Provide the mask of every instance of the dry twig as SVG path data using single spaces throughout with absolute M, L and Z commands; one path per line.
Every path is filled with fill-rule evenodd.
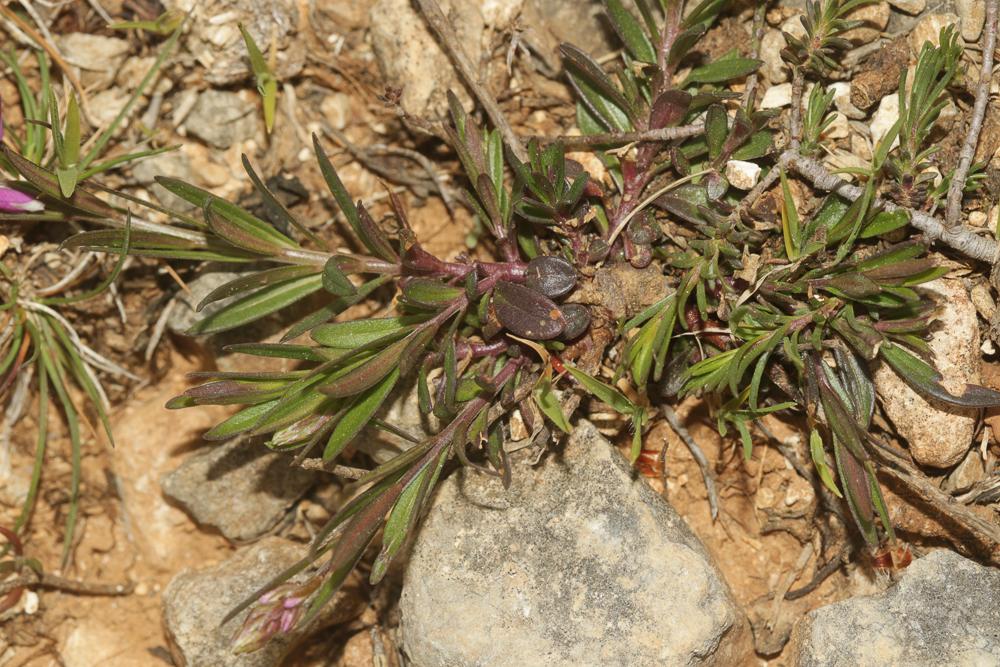
M 983 50 L 981 72 L 976 91 L 976 95 L 967 135 L 960 154 L 959 162 L 952 176 L 949 187 L 946 206 L 945 221 L 946 227 L 953 227 L 959 223 L 963 194 L 967 177 L 979 140 L 989 99 L 996 42 L 998 7 L 1000 0 L 987 0 L 985 23 L 983 29 Z
M 134 583 L 130 581 L 125 583 L 119 584 L 96 583 L 74 580 L 47 573 L 38 574 L 32 570 L 27 570 L 26 573 L 0 583 L 0 596 L 21 587 L 39 587 L 53 589 L 76 594 L 108 596 L 122 596 L 131 594 L 134 588 Z
M 668 422 L 687 447 L 701 470 L 707 493 L 711 514 L 713 521 L 718 517 L 719 508 L 717 491 L 711 469 L 708 460 L 685 426 L 681 423 L 676 413 L 671 406 L 664 404 L 658 407 Z
M 704 131 L 702 122 L 689 125 L 630 132 L 607 133 L 588 135 L 562 135 L 554 136 L 532 135 L 524 138 L 537 140 L 542 143 L 551 143 L 560 142 L 572 146 L 595 146 L 615 144 L 623 144 L 644 141 L 671 141 L 696 136 Z
M 768 2 L 765 0 L 761 0 L 756 7 L 753 18 L 753 25 L 751 53 L 750 57 L 755 59 L 759 58 L 761 44 L 765 30 L 765 18 Z M 747 78 L 743 99 L 743 106 L 748 112 L 752 111 L 756 102 L 756 92 L 758 81 L 758 71 L 754 70 Z
M 493 96 L 483 87 L 476 72 L 462 48 L 454 29 L 447 17 L 443 14 L 436 0 L 417 0 L 421 12 L 451 57 L 459 72 L 486 112 L 494 126 L 500 131 L 505 143 L 521 162 L 528 162 L 528 157 L 523 145 L 497 104 Z
M 887 212 L 902 210 L 908 213 L 911 225 L 922 232 L 930 241 L 939 241 L 969 257 L 992 264 L 997 258 L 998 250 L 996 241 L 987 236 L 980 235 L 971 229 L 961 225 L 950 227 L 934 216 L 918 211 L 902 207 L 878 197 L 873 204 Z M 788 166 L 821 190 L 835 192 L 853 202 L 862 196 L 864 189 L 846 182 L 830 173 L 819 161 L 800 155 L 796 150 L 787 150 L 781 156 L 773 171 L 777 171 L 783 166 Z

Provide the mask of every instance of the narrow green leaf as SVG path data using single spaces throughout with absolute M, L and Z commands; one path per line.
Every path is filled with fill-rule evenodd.
M 318 274 L 315 266 L 304 266 L 292 265 L 272 268 L 236 278 L 212 290 L 197 306 L 197 311 L 201 311 L 206 306 L 217 301 L 250 291 L 291 280 Z
M 554 425 L 565 433 L 571 433 L 571 428 L 569 422 L 564 414 L 559 400 L 555 394 L 551 382 L 551 378 L 543 374 L 533 392 L 533 397 L 535 402 L 541 411 Z
M 266 133 L 272 132 L 275 118 L 277 90 L 277 80 L 268 64 L 253 38 L 241 22 L 238 27 L 242 35 L 247 49 L 252 71 L 255 77 L 258 91 L 262 98 Z
M 327 443 L 323 453 L 323 461 L 330 461 L 337 457 L 354 437 L 368 424 L 394 388 L 399 378 L 399 368 L 393 368 L 386 377 L 355 399 L 337 423 Z
M 645 63 L 656 64 L 656 54 L 652 44 L 639 22 L 623 5 L 619 0 L 605 0 L 605 5 L 612 25 L 619 37 L 625 45 L 629 52 L 635 59 Z
M 197 322 L 190 330 L 191 335 L 211 334 L 236 328 L 267 316 L 293 304 L 322 289 L 322 275 L 312 274 L 271 285 L 240 299 Z
M 827 462 L 826 455 L 823 447 L 822 438 L 819 432 L 814 429 L 810 435 L 810 455 L 822 482 L 836 497 L 841 498 L 843 497 L 833 478 L 831 470 Z

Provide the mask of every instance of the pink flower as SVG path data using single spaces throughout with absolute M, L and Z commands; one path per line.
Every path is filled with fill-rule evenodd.
M 306 610 L 305 600 L 316 587 L 317 581 L 311 581 L 304 585 L 287 583 L 279 586 L 261 596 L 250 612 L 233 641 L 233 653 L 249 653 L 260 649 L 276 635 L 289 633 L 303 616 Z
M 0 212 L 11 213 L 30 213 L 39 212 L 44 210 L 44 205 L 34 197 L 19 190 L 0 182 Z M 4 133 L 2 106 L 2 101 L 0 101 L 0 142 L 2 142 Z

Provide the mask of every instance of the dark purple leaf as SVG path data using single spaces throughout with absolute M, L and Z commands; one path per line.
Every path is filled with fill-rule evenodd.
M 581 304 L 565 304 L 559 307 L 566 323 L 561 338 L 565 340 L 571 340 L 576 338 L 586 331 L 589 326 L 591 321 L 591 317 L 589 309 L 585 306 Z
M 565 329 L 565 320 L 557 305 L 541 293 L 524 286 L 500 280 L 494 289 L 492 307 L 500 323 L 510 332 L 521 337 L 534 340 L 549 340 L 558 337 Z
M 559 298 L 569 293 L 575 287 L 577 280 L 577 273 L 572 264 L 559 256 L 541 256 L 533 259 L 528 263 L 525 278 L 525 285 L 531 289 L 551 298 Z
M 683 91 L 674 89 L 661 94 L 654 103 L 650 115 L 650 129 L 657 129 L 675 126 L 682 121 L 687 113 L 691 103 L 691 95 Z

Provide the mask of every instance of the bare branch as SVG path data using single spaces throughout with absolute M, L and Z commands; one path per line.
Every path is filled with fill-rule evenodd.
M 765 17 L 768 5 L 768 1 L 760 1 L 754 11 L 751 53 L 750 57 L 755 59 L 759 58 L 761 45 L 765 30 Z M 743 106 L 748 113 L 752 111 L 756 103 L 756 91 L 759 77 L 758 70 L 754 70 L 747 78 L 743 99 Z
M 538 140 L 543 143 L 550 143 L 561 142 L 567 145 L 576 146 L 593 146 L 598 145 L 621 144 L 644 141 L 671 141 L 696 136 L 704 131 L 704 126 L 701 122 L 689 125 L 663 128 L 632 132 L 606 133 L 590 135 L 560 135 L 555 137 L 539 135 L 534 135 L 525 138 Z
M 952 176 L 949 187 L 946 206 L 945 225 L 950 228 L 958 224 L 960 218 L 962 199 L 967 177 L 979 140 L 989 99 L 997 30 L 998 0 L 987 0 L 985 22 L 983 32 L 983 51 L 981 71 L 971 118 L 966 139 L 960 154 L 959 162 Z
M 987 262 L 991 264 L 997 260 L 998 250 L 996 241 L 988 236 L 980 235 L 973 230 L 961 225 L 949 227 L 940 219 L 922 212 L 902 207 L 878 197 L 873 204 L 887 212 L 902 210 L 909 214 L 911 225 L 925 234 L 929 240 L 939 241 L 971 258 Z M 799 155 L 795 150 L 788 150 L 781 155 L 775 169 L 786 165 L 808 180 L 818 189 L 837 193 L 853 202 L 862 196 L 863 189 L 844 181 L 831 173 L 817 160 Z
M 718 517 L 719 508 L 717 491 L 715 487 L 715 483 L 708 460 L 685 426 L 681 423 L 673 408 L 666 404 L 662 404 L 659 408 L 673 429 L 686 445 L 701 470 L 707 493 L 711 514 L 713 521 Z

